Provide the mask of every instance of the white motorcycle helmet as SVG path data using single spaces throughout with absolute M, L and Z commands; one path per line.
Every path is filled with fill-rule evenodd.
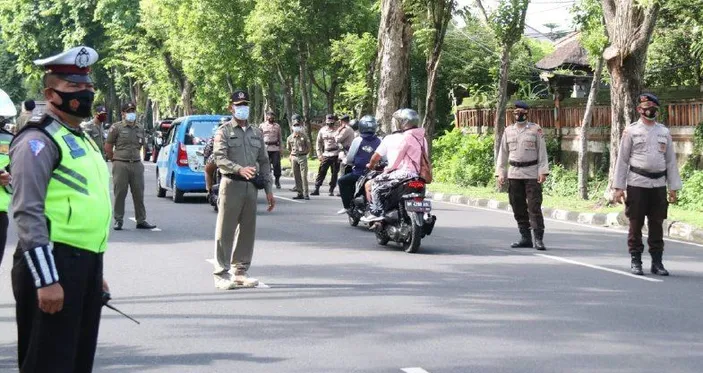
M 392 133 L 398 132 L 412 128 L 421 128 L 422 124 L 418 113 L 414 110 L 407 108 L 402 109 L 398 110 L 393 114 L 391 124 L 391 129 Z

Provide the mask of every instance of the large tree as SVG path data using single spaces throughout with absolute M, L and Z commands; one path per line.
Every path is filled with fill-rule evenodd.
M 390 126 L 393 112 L 408 104 L 409 86 L 409 70 L 411 43 L 413 34 L 410 20 L 405 11 L 402 0 L 382 0 L 381 7 L 381 19 L 378 34 L 378 60 L 377 65 L 379 69 L 379 82 L 376 118 L 380 123 L 382 130 L 386 133 L 390 133 Z
M 606 198 L 610 199 L 612 192 L 612 188 L 622 129 L 631 123 L 637 118 L 636 111 L 637 98 L 643 87 L 643 80 L 648 48 L 656 21 L 659 8 L 658 2 L 641 3 L 634 0 L 603 0 L 603 12 L 609 43 L 603 54 L 611 80 L 611 114 L 612 120 L 610 142 L 610 163 L 608 187 L 606 193 Z

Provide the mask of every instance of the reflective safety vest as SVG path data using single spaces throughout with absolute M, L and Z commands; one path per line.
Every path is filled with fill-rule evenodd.
M 9 151 L 10 144 L 13 138 L 12 134 L 3 130 L 0 130 L 0 169 L 6 172 L 9 172 L 8 167 L 10 163 Z M 0 187 L 0 212 L 7 212 L 8 210 L 11 199 L 11 188 L 9 185 L 5 187 Z
M 46 121 L 50 124 L 41 127 L 53 140 L 60 150 L 60 161 L 55 167 L 47 189 L 45 204 L 45 215 L 49 224 L 50 240 L 100 254 L 106 250 L 112 215 L 109 170 L 97 145 L 89 136 L 73 132 L 55 120 Z

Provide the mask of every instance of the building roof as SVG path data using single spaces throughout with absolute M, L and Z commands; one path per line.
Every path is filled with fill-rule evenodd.
M 525 24 L 523 35 L 524 36 L 528 38 L 535 39 L 541 41 L 545 41 L 550 43 L 554 43 L 552 39 L 547 35 L 541 32 L 535 28 Z
M 574 32 L 555 42 L 555 51 L 551 54 L 545 57 L 536 64 L 537 68 L 545 70 L 553 70 L 563 66 L 571 66 L 590 67 L 586 50 L 581 45 L 579 37 L 581 33 L 577 32 Z

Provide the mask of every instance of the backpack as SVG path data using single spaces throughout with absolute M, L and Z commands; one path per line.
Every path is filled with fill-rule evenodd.
M 433 180 L 432 170 L 432 166 L 427 153 L 424 146 L 424 141 L 417 140 L 418 139 L 411 135 L 416 141 L 421 144 L 421 158 L 418 173 L 420 178 L 424 180 L 426 184 L 431 184 Z

